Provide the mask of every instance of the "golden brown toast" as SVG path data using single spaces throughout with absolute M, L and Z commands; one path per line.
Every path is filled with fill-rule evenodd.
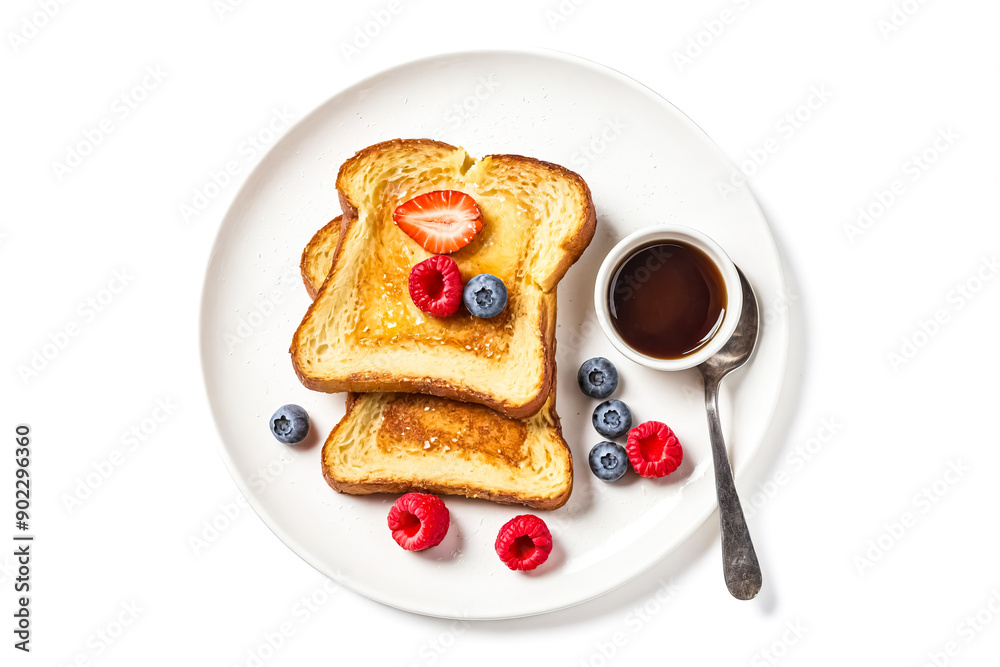
M 300 266 L 300 270 L 305 287 L 311 299 L 315 300 L 333 265 L 338 246 L 342 223 L 342 216 L 337 216 L 315 233 L 303 251 Z
M 418 394 L 388 393 L 354 394 L 347 413 L 323 444 L 323 475 L 334 490 L 354 494 L 422 492 L 480 498 L 502 503 L 525 505 L 542 511 L 561 507 L 571 496 L 573 476 L 572 457 L 562 435 L 552 396 L 536 415 L 525 421 L 508 418 L 485 406 Z
M 326 441 L 323 450 L 323 474 L 329 485 L 338 491 L 356 494 L 419 491 L 489 499 L 497 502 L 523 504 L 538 510 L 553 510 L 565 504 L 572 490 L 573 472 L 571 452 L 562 437 L 559 419 L 555 411 L 555 386 L 540 412 L 526 420 L 511 419 L 483 406 L 418 394 L 388 393 L 349 394 L 346 414 Z M 340 216 L 319 230 L 303 251 L 301 266 L 302 279 L 311 296 L 318 294 L 333 265 L 341 229 Z M 554 290 L 550 300 L 555 304 Z
M 589 189 L 579 176 L 561 167 L 522 156 L 496 155 L 474 160 L 462 149 L 431 140 L 393 140 L 365 148 L 343 164 L 336 181 L 344 213 L 335 264 L 293 338 L 291 352 L 295 372 L 308 388 L 328 392 L 416 392 L 483 404 L 516 419 L 535 414 L 548 398 L 554 376 L 554 287 L 591 241 L 596 221 Z M 463 310 L 448 318 L 433 318 L 420 311 L 409 297 L 407 287 L 410 268 L 431 255 L 395 225 L 391 215 L 398 205 L 419 194 L 440 189 L 462 190 L 474 198 L 483 213 L 483 228 L 470 244 L 452 254 L 465 281 L 481 272 L 500 276 L 508 290 L 508 305 L 502 314 L 488 320 L 476 318 Z

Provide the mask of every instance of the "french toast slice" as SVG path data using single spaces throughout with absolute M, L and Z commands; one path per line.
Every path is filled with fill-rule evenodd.
M 348 394 L 347 412 L 324 444 L 322 459 L 324 476 L 330 486 L 340 492 L 356 494 L 419 491 L 488 499 L 496 502 L 523 504 L 540 511 L 560 508 L 570 497 L 573 481 L 572 455 L 562 436 L 559 418 L 555 410 L 555 385 L 540 411 L 525 421 L 508 418 L 484 406 L 419 394 L 389 393 Z M 319 230 L 304 249 L 300 268 L 307 291 L 315 298 L 334 264 L 341 228 L 340 216 Z M 555 290 L 550 297 L 553 309 L 550 321 L 554 323 Z
M 522 504 L 540 511 L 560 508 L 570 497 L 573 480 L 572 456 L 561 434 L 561 430 L 552 395 L 537 414 L 525 421 L 508 418 L 485 406 L 420 394 L 392 393 L 353 394 L 346 413 L 325 442 L 322 454 L 324 478 L 337 491 L 353 494 L 420 492 L 468 496 L 508 504 Z
M 295 371 L 305 386 L 320 391 L 423 393 L 486 405 L 514 419 L 536 414 L 548 397 L 554 377 L 554 337 L 547 334 L 555 310 L 548 297 L 571 264 L 577 260 L 592 238 L 596 222 L 590 190 L 578 175 L 559 166 L 518 155 L 493 155 L 474 161 L 464 150 L 434 140 L 394 140 L 370 146 L 343 163 L 336 184 L 344 213 L 334 266 L 295 334 L 290 350 Z M 392 215 L 397 206 L 424 192 L 447 189 L 464 191 L 476 201 L 483 213 L 483 227 L 470 244 L 452 254 L 465 281 L 482 272 L 501 277 L 508 291 L 508 307 L 494 319 L 478 319 L 463 310 L 448 318 L 429 317 L 414 305 L 407 291 L 410 268 L 431 255 L 394 224 Z
M 333 265 L 339 242 L 342 223 L 342 216 L 337 216 L 314 234 L 303 251 L 300 264 L 300 272 L 307 292 L 311 299 L 315 300 Z

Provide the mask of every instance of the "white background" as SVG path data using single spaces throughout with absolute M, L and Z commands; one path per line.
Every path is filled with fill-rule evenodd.
M 23 655 L 4 626 L 3 664 L 133 664 L 290 665 L 327 663 L 395 665 L 536 664 L 636 664 L 641 658 L 678 664 L 985 664 L 1000 651 L 1000 583 L 995 508 L 997 327 L 997 164 L 1000 56 L 995 37 L 1000 6 L 982 1 L 806 3 L 778 0 L 694 3 L 625 1 L 476 3 L 427 0 L 351 3 L 264 2 L 220 3 L 15 2 L 3 6 L 0 276 L 5 300 L 3 410 L 8 453 L 0 457 L 4 504 L 11 504 L 14 425 L 30 423 L 33 434 L 33 652 Z M 607 596 L 565 611 L 531 619 L 463 625 L 394 611 L 331 585 L 277 540 L 243 504 L 218 455 L 198 362 L 197 315 L 203 272 L 218 225 L 240 177 L 225 186 L 193 217 L 181 212 L 229 160 L 245 175 L 261 155 L 246 142 L 281 112 L 299 117 L 347 84 L 418 55 L 470 47 L 548 46 L 603 62 L 652 87 L 694 118 L 745 171 L 779 243 L 793 303 L 789 370 L 779 411 L 758 459 L 740 485 L 764 571 L 765 589 L 753 603 L 731 600 L 722 581 L 716 515 L 651 572 Z M 13 624 L 13 557 L 0 550 L 1 617 Z M 71 508 L 64 499 L 117 452 L 109 477 Z M 101 139 L 79 165 L 63 171 L 68 151 L 100 131 Z M 228 511 L 227 526 L 199 550 L 190 541 Z M 62 341 L 36 375 L 25 375 L 37 350 Z M 375 15 L 385 22 L 365 44 L 357 35 Z M 859 207 L 874 212 L 866 228 L 856 227 Z M 132 428 L 145 428 L 142 441 L 123 438 Z M 790 132 L 786 113 L 802 118 Z

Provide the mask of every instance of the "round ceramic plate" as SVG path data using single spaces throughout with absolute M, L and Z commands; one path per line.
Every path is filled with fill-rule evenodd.
M 367 597 L 412 612 L 454 618 L 506 618 L 552 611 L 598 596 L 641 574 L 674 548 L 711 514 L 716 501 L 701 383 L 696 371 L 665 373 L 642 368 L 619 355 L 600 331 L 593 308 L 594 279 L 603 257 L 620 238 L 641 227 L 662 223 L 692 225 L 715 239 L 750 278 L 761 304 L 763 326 L 754 359 L 723 384 L 722 418 L 737 475 L 746 468 L 763 438 L 779 394 L 788 344 L 781 266 L 767 223 L 746 188 L 720 195 L 719 182 L 728 183 L 734 167 L 704 133 L 677 109 L 641 84 L 602 66 L 557 53 L 485 51 L 439 56 L 398 66 L 342 91 L 300 121 L 278 141 L 244 183 L 222 223 L 207 273 L 202 305 L 201 348 L 206 387 L 221 436 L 222 454 L 235 480 L 257 513 L 283 542 L 320 571 Z M 429 137 L 465 147 L 471 156 L 510 152 L 557 163 L 580 173 L 592 189 L 599 224 L 593 242 L 558 287 L 558 413 L 574 458 L 575 487 L 570 501 L 559 510 L 542 514 L 556 543 L 549 561 L 531 574 L 511 572 L 495 556 L 494 541 L 501 525 L 526 509 L 455 497 L 446 498 L 453 522 L 443 544 L 418 554 L 403 551 L 393 542 L 385 520 L 395 495 L 351 496 L 332 491 L 321 476 L 320 445 L 344 413 L 344 395 L 326 395 L 305 390 L 292 371 L 288 350 L 292 335 L 310 303 L 299 274 L 300 253 L 315 231 L 341 212 L 334 181 L 340 164 L 364 146 L 395 137 Z M 575 378 L 580 363 L 598 354 L 612 359 L 623 378 L 616 396 L 631 405 L 637 423 L 653 419 L 669 423 L 684 445 L 684 464 L 661 481 L 641 479 L 631 472 L 619 484 L 600 483 L 588 468 L 587 453 L 601 438 L 590 426 L 596 402 L 580 393 Z M 280 444 L 268 433 L 268 416 L 285 402 L 303 405 L 312 417 L 313 433 L 305 445 L 294 449 Z

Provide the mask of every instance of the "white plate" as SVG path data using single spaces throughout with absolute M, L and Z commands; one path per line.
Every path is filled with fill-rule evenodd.
M 738 476 L 762 441 L 779 393 L 787 349 L 787 323 L 781 303 L 785 285 L 768 225 L 746 188 L 723 200 L 715 185 L 729 179 L 733 165 L 695 124 L 654 92 L 607 68 L 559 53 L 487 51 L 433 57 L 391 69 L 344 90 L 300 121 L 271 149 L 240 190 L 222 224 L 208 270 L 202 304 L 201 345 L 205 382 L 221 437 L 223 459 L 253 508 L 282 541 L 317 569 L 369 598 L 409 611 L 452 618 L 507 618 L 556 610 L 603 594 L 648 569 L 688 536 L 713 510 L 716 500 L 700 381 L 695 371 L 662 373 L 642 368 L 620 356 L 599 330 L 592 305 L 594 279 L 602 258 L 619 238 L 640 227 L 663 222 L 693 225 L 718 241 L 750 278 L 764 312 L 759 348 L 750 364 L 723 384 L 723 420 Z M 309 302 L 298 273 L 299 255 L 312 234 L 340 211 L 334 184 L 339 165 L 361 147 L 394 137 L 431 137 L 465 147 L 472 156 L 513 152 L 561 164 L 580 173 L 590 185 L 599 219 L 595 240 L 559 286 L 558 347 L 558 411 L 575 461 L 575 490 L 566 507 L 543 515 L 557 545 L 547 563 L 530 575 L 508 571 L 492 548 L 500 525 L 526 509 L 448 496 L 453 525 L 443 545 L 421 553 L 403 552 L 392 540 L 385 519 L 394 497 L 339 495 L 320 476 L 320 443 L 343 414 L 343 396 L 308 392 L 295 378 L 287 351 L 291 337 Z M 632 406 L 637 423 L 655 418 L 673 426 L 686 450 L 682 468 L 664 480 L 641 480 L 632 473 L 619 484 L 602 484 L 588 469 L 587 452 L 600 438 L 589 423 L 596 401 L 582 395 L 574 380 L 580 363 L 597 354 L 610 358 L 619 368 L 623 384 L 616 395 Z M 314 420 L 311 446 L 295 449 L 277 443 L 267 429 L 268 416 L 285 402 L 302 404 Z

